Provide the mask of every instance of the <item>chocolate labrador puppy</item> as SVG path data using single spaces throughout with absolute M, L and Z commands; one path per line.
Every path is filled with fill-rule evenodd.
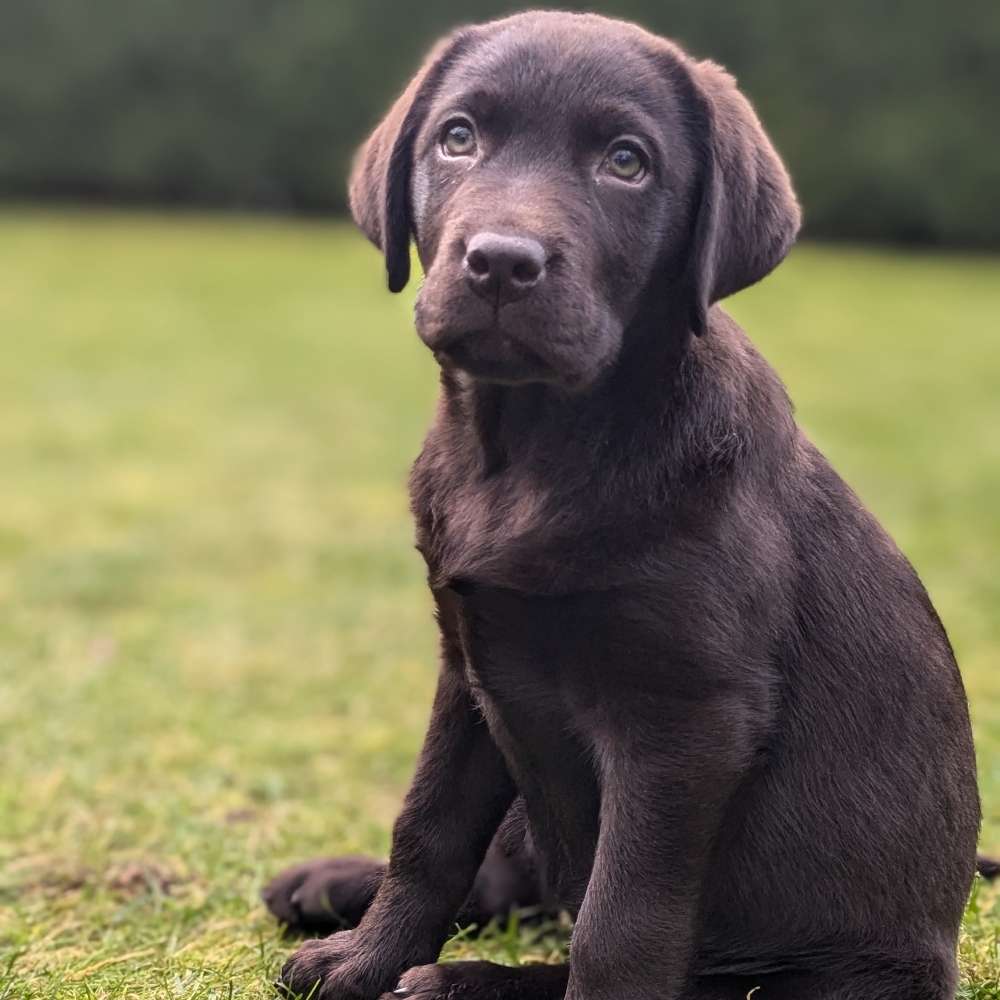
M 966 698 L 947 637 L 915 572 L 879 525 L 796 425 L 781 381 L 716 301 L 765 277 L 786 255 L 799 230 L 800 212 L 784 168 L 747 101 L 724 70 L 632 25 L 591 15 L 529 13 L 457 32 L 440 43 L 361 151 L 349 190 L 355 220 L 384 254 L 392 291 L 407 284 L 412 237 L 427 275 L 416 304 L 416 328 L 441 365 L 441 403 L 411 479 L 412 504 L 441 630 L 441 667 L 431 721 L 386 867 L 359 858 L 316 861 L 280 875 L 264 894 L 276 915 L 299 927 L 359 926 L 304 944 L 282 970 L 283 989 L 326 1000 L 379 997 L 556 1000 L 861 1000 L 946 1000 L 956 991 L 956 936 L 973 877 L 980 811 Z M 575 916 L 569 966 L 502 967 L 483 962 L 433 965 L 455 919 L 481 919 L 517 903 L 562 907 Z

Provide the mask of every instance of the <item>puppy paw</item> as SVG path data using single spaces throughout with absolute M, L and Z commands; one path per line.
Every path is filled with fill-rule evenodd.
M 488 962 L 462 961 L 414 967 L 404 973 L 394 991 L 384 994 L 379 1000 L 561 1000 L 565 992 L 569 967 L 554 965 L 535 965 L 519 967 L 503 966 Z
M 292 932 L 329 934 L 334 931 L 353 928 L 358 924 L 371 902 L 384 874 L 385 866 L 374 859 L 360 856 L 314 859 L 282 871 L 262 890 L 261 897 L 271 913 Z
M 380 992 L 379 988 L 373 988 L 361 971 L 369 965 L 364 961 L 352 931 L 343 931 L 326 938 L 306 941 L 286 962 L 275 985 L 279 995 L 290 1000 L 368 1000 Z

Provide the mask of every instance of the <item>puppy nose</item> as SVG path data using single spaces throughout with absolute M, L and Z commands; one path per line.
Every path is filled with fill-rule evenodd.
M 540 283 L 545 274 L 545 253 L 542 246 L 535 240 L 527 237 L 502 235 L 485 232 L 476 235 L 468 241 L 464 265 L 466 279 L 473 290 L 484 298 L 494 299 L 500 303 L 509 302 L 522 298 Z

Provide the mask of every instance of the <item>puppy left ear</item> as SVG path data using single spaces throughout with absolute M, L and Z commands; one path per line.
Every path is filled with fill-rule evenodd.
M 410 267 L 409 241 L 413 225 L 410 192 L 414 141 L 423 123 L 428 106 L 444 73 L 468 47 L 473 37 L 471 28 L 454 32 L 435 46 L 419 70 L 356 156 L 349 183 L 349 205 L 354 220 L 369 239 L 384 253 L 389 287 L 392 292 L 400 292 L 409 281 Z
M 735 80 L 716 63 L 690 61 L 687 66 L 701 122 L 703 141 L 703 175 L 687 275 L 690 327 L 697 336 L 707 331 L 709 309 L 713 303 L 762 279 L 780 263 L 791 247 L 801 226 L 801 213 L 786 170 L 747 99 L 738 91 Z

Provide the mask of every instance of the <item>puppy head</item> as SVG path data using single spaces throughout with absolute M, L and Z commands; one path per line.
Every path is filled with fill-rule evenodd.
M 427 277 L 417 299 L 416 329 L 441 363 L 481 379 L 513 384 L 540 380 L 576 390 L 591 384 L 616 360 L 628 331 L 644 316 L 672 314 L 697 336 L 706 332 L 710 304 L 762 278 L 784 258 L 799 228 L 799 212 L 786 172 L 750 106 L 720 67 L 688 58 L 677 47 L 632 25 L 594 16 L 539 11 L 459 31 L 440 43 L 358 155 L 350 186 L 351 209 L 360 227 L 385 254 L 390 290 L 399 291 L 409 279 L 409 239 L 414 238 Z

